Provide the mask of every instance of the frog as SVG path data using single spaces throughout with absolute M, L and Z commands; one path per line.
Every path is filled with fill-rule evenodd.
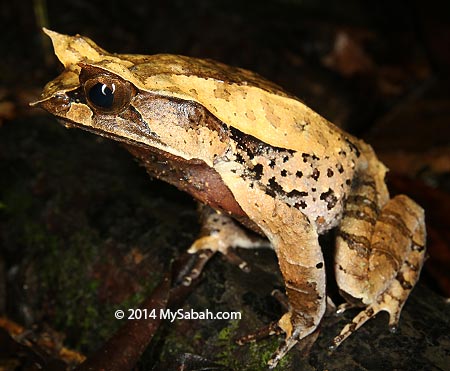
M 318 236 L 334 230 L 335 239 L 333 274 L 344 302 L 337 310 L 341 312 L 349 308 L 360 308 L 359 312 L 331 342 L 335 348 L 367 321 L 383 310 L 389 313 L 389 328 L 396 329 L 404 303 L 418 280 L 425 259 L 426 237 L 424 210 L 406 194 L 390 197 L 385 181 L 387 170 L 370 145 L 346 132 L 314 111 L 298 98 L 254 72 L 207 59 L 166 54 L 146 55 L 109 53 L 86 36 L 70 36 L 43 29 L 52 41 L 56 55 L 65 70 L 45 86 L 40 99 L 32 104 L 47 110 L 68 128 L 79 128 L 119 142 L 142 164 L 151 176 L 172 184 L 198 201 L 203 212 L 201 233 L 189 249 L 189 253 L 219 252 L 233 257 L 244 270 L 248 265 L 231 253 L 235 247 L 250 248 L 270 247 L 274 249 L 285 285 L 288 307 L 277 323 L 277 328 L 286 335 L 284 340 L 267 364 L 272 369 L 296 344 L 300 344 L 318 332 L 327 308 L 327 296 L 325 262 Z

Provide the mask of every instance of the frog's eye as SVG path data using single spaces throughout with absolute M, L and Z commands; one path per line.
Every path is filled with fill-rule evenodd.
M 86 80 L 83 85 L 86 99 L 90 107 L 94 109 L 95 111 L 106 114 L 114 114 L 123 111 L 128 105 L 131 99 L 133 89 L 129 83 L 109 75 L 100 75 Z

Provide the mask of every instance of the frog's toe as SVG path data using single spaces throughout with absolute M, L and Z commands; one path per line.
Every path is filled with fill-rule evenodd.
M 180 270 L 177 277 L 175 277 L 174 282 L 186 286 L 190 286 L 193 281 L 199 277 L 207 263 L 215 253 L 214 251 L 207 249 L 196 252 L 198 253 L 185 255 L 192 257 L 185 264 L 184 269 Z
M 308 354 L 314 344 L 319 336 L 320 331 L 317 327 L 312 331 L 306 331 L 307 335 L 305 337 L 305 329 L 301 326 L 296 326 L 291 333 L 286 333 L 286 337 L 283 343 L 272 356 L 268 363 L 269 368 L 275 368 L 280 360 L 295 346 L 303 355 Z
M 196 240 L 191 246 L 188 252 L 192 254 L 198 254 L 201 252 L 205 252 L 210 251 L 214 253 L 219 252 L 225 257 L 228 262 L 238 267 L 244 271 L 249 273 L 250 268 L 247 262 L 241 258 L 238 254 L 236 254 L 233 248 L 235 247 L 235 240 L 231 238 L 223 231 L 219 232 L 216 232 L 210 235 L 201 237 Z
M 223 254 L 227 261 L 232 264 L 239 267 L 242 270 L 247 273 L 250 272 L 250 267 L 247 262 L 243 259 L 237 254 L 235 252 L 232 248 L 229 248 Z
M 359 329 L 362 325 L 380 311 L 376 311 L 372 306 L 368 306 L 365 310 L 360 312 L 354 319 L 343 328 L 339 335 L 334 338 L 330 349 L 335 349 L 346 339 L 354 332 Z
M 298 338 L 290 337 L 286 338 L 284 342 L 277 350 L 272 356 L 268 363 L 269 368 L 271 369 L 275 368 L 281 359 L 299 342 Z
M 269 369 L 275 368 L 280 360 L 295 346 L 304 354 L 308 353 L 315 342 L 320 332 L 316 325 L 307 326 L 303 323 L 295 323 L 293 312 L 289 311 L 284 314 L 278 322 L 279 333 L 284 332 L 286 337 L 283 343 L 276 351 L 268 362 Z
M 202 227 L 200 235 L 191 246 L 188 252 L 192 254 L 208 250 L 222 253 L 228 261 L 245 271 L 249 271 L 249 265 L 232 250 L 236 247 L 251 248 L 270 247 L 268 241 L 258 236 L 253 235 L 239 225 L 229 216 L 205 207 L 202 211 Z
M 249 343 L 258 341 L 274 335 L 279 335 L 283 333 L 282 329 L 278 325 L 277 321 L 275 321 L 251 333 L 245 335 L 236 340 L 237 345 L 243 345 Z
M 341 304 L 336 308 L 335 313 L 337 316 L 341 315 L 346 311 L 355 307 L 355 305 L 351 303 L 346 302 Z

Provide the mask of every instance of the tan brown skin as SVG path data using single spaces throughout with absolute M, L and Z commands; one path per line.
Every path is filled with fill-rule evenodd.
M 173 184 L 215 210 L 204 221 L 203 235 L 191 246 L 191 252 L 207 249 L 224 252 L 232 246 L 257 247 L 263 244 L 248 237 L 233 219 L 265 236 L 275 249 L 285 282 L 290 308 L 278 323 L 286 334 L 285 342 L 268 364 L 273 368 L 290 348 L 316 330 L 325 312 L 326 302 L 325 267 L 317 236 L 337 226 L 335 266 L 337 283 L 344 297 L 352 304 L 366 307 L 334 340 L 335 347 L 366 321 L 381 310 L 390 312 L 390 326 L 396 326 L 403 305 L 419 276 L 425 253 L 424 211 L 409 198 L 403 195 L 390 199 L 384 180 L 386 169 L 378 160 L 370 146 L 342 131 L 272 83 L 251 72 L 212 61 L 169 55 L 117 55 L 108 53 L 85 37 L 61 35 L 46 29 L 53 42 L 57 56 L 65 66 L 65 71 L 46 86 L 38 104 L 60 119 L 65 125 L 79 127 L 119 141 L 142 162 L 150 174 Z

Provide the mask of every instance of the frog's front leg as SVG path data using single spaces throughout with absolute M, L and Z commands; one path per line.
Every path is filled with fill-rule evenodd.
M 352 189 L 352 193 L 347 201 L 342 222 L 339 228 L 336 243 L 335 269 L 337 283 L 344 297 L 352 304 L 366 306 L 364 310 L 353 319 L 334 340 L 335 348 L 369 319 L 381 311 L 387 311 L 390 316 L 389 326 L 394 329 L 398 322 L 401 310 L 409 294 L 419 277 L 425 254 L 424 210 L 407 196 L 399 195 L 390 200 L 383 206 L 379 205 L 376 181 L 367 176 L 359 179 Z
M 318 234 L 315 227 L 299 209 L 288 204 L 262 189 L 246 181 L 234 164 L 224 161 L 216 165 L 225 182 L 232 192 L 237 202 L 245 213 L 270 241 L 277 255 L 280 269 L 284 279 L 290 308 L 288 312 L 279 320 L 278 325 L 286 334 L 285 342 L 277 351 L 269 362 L 269 366 L 273 368 L 286 353 L 300 340 L 313 333 L 317 328 L 326 310 L 326 289 L 325 268 L 322 252 L 318 240 Z
M 261 237 L 246 230 L 238 224 L 233 218 L 206 205 L 199 204 L 199 210 L 201 226 L 201 230 L 199 235 L 188 250 L 189 254 L 199 254 L 198 267 L 192 270 L 191 279 L 196 278 L 196 274 L 200 274 L 203 267 L 213 254 L 217 252 L 221 252 L 228 261 L 245 271 L 249 270 L 247 263 L 243 260 L 234 252 L 234 248 L 238 247 L 243 248 L 270 248 L 271 246 L 268 240 Z
M 317 329 L 326 309 L 326 290 L 325 267 L 322 252 L 318 240 L 318 235 L 315 228 L 309 221 L 307 217 L 298 210 L 280 202 L 275 201 L 278 216 L 274 214 L 266 232 L 275 248 L 279 264 L 285 283 L 290 309 L 279 321 L 278 325 L 287 334 L 284 343 L 277 351 L 268 363 L 271 368 L 275 367 L 281 358 L 300 340 L 310 335 Z

